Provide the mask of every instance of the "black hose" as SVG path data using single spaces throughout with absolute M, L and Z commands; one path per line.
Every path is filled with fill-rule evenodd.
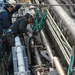
M 74 10 L 72 6 L 69 7 L 70 11 L 72 17 L 75 18 L 75 14 Z
M 30 37 L 28 41 L 28 46 L 29 50 L 28 48 L 31 58 L 32 62 L 31 60 L 31 64 L 29 64 L 30 72 L 31 70 L 31 75 L 34 75 L 32 67 L 34 65 L 33 61 L 34 59 L 34 55 L 31 48 L 31 40 L 35 38 L 31 37 Z
M 75 0 L 70 0 L 74 3 L 75 3 Z
M 28 46 L 31 57 L 31 61 L 32 59 L 31 64 L 34 65 L 33 61 L 34 57 L 32 50 L 34 48 L 31 48 L 31 40 L 35 38 L 31 37 L 29 39 Z
M 29 48 L 30 44 L 29 46 L 30 42 L 29 44 L 30 38 L 27 38 L 27 43 L 26 41 L 27 49 L 27 54 L 29 63 L 31 66 L 31 57 L 30 46 Z
M 61 2 L 65 4 L 69 4 L 68 1 L 64 0 L 61 0 Z
M 74 10 L 75 6 L 69 6 L 70 12 L 73 18 L 75 18 L 75 11 Z M 69 4 L 73 4 L 74 3 L 70 0 L 68 0 Z
M 70 0 L 66 0 L 70 3 L 68 4 L 74 4 L 74 2 Z M 75 10 L 75 6 L 71 6 L 74 8 Z M 70 7 L 70 6 L 69 5 L 69 7 Z
M 68 6 L 68 7 L 70 11 L 71 16 L 74 18 L 75 18 L 75 11 L 74 13 L 75 6 Z M 60 0 L 65 4 L 75 4 L 70 0 L 66 0 L 68 1 L 64 0 Z

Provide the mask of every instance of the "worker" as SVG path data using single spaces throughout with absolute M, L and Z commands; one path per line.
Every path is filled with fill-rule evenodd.
M 20 5 L 16 5 L 16 7 L 14 7 L 10 4 L 6 4 L 4 8 L 0 10 L 0 35 L 1 35 L 4 29 L 8 29 L 12 23 L 12 19 L 11 21 L 12 17 L 12 13 L 13 15 L 21 6 Z
M 2 37 L 3 31 L 5 29 L 7 29 L 11 26 L 12 22 L 11 17 L 12 19 L 12 14 L 16 12 L 21 6 L 20 5 L 16 5 L 14 8 L 11 4 L 6 4 L 4 8 L 0 9 L 0 61 L 1 63 L 1 58 L 3 58 L 4 52 L 4 47 L 5 49 L 3 39 Z
M 6 36 L 6 39 L 12 49 L 12 45 L 13 47 L 15 43 L 15 37 L 20 34 L 23 33 L 24 33 L 30 37 L 32 37 L 32 33 L 26 28 L 28 24 L 32 25 L 34 22 L 34 18 L 32 16 L 32 14 L 31 16 L 28 12 L 26 15 L 17 19 L 14 24 L 11 25 L 9 29 L 5 32 Z M 7 66 L 8 70 L 11 68 L 12 61 L 11 63 L 12 57 L 10 61 L 9 59 L 8 68 Z
M 15 45 L 14 44 L 14 39 L 13 35 L 16 36 L 20 34 L 20 33 L 24 33 L 30 37 L 32 36 L 31 32 L 26 28 L 28 24 L 32 25 L 34 23 L 34 19 L 28 12 L 25 16 L 20 18 L 16 21 L 15 22 L 15 23 L 10 26 L 10 27 L 6 32 L 6 36 L 8 41 L 11 46 Z

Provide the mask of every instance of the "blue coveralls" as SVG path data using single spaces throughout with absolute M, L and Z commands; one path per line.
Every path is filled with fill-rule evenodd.
M 20 5 L 16 5 L 16 6 L 10 13 L 6 8 L 6 7 L 3 8 L 5 11 L 1 13 L 0 14 L 0 62 L 4 55 L 4 45 L 2 40 L 3 38 L 1 36 L 4 29 L 8 29 L 11 25 L 12 23 L 12 19 L 11 21 L 12 17 L 12 14 L 16 12 L 21 6 Z

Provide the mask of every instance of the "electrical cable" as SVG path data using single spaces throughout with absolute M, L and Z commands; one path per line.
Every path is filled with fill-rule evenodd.
M 70 59 L 70 64 L 68 68 L 68 71 L 67 75 L 72 75 L 75 71 L 75 69 L 73 69 L 74 65 L 75 55 L 75 51 L 73 49 Z

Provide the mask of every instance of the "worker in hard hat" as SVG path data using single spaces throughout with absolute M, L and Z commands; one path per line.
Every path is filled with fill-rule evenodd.
M 31 30 L 30 32 L 27 28 L 28 24 L 32 25 L 34 23 L 34 19 L 33 16 L 28 13 L 26 15 L 17 19 L 14 24 L 13 24 L 9 27 L 10 28 L 6 30 L 5 33 L 6 36 L 5 37 L 7 42 L 11 48 L 15 45 L 15 38 L 16 36 L 21 34 L 24 33 L 30 37 L 32 37 L 32 35 Z M 8 71 L 11 67 L 11 61 L 9 61 L 8 67 Z M 10 51 L 11 53 L 11 50 Z
M 16 12 L 21 6 L 20 5 L 16 5 L 16 7 L 14 7 L 10 4 L 6 4 L 4 8 L 0 10 L 0 35 L 4 29 L 8 29 L 11 25 L 12 23 L 12 19 L 11 21 L 12 17 L 12 14 Z
M 1 60 L 4 54 L 4 48 L 2 34 L 4 29 L 8 29 L 12 24 L 12 19 L 11 21 L 12 15 L 12 14 L 16 12 L 21 6 L 20 5 L 16 5 L 15 9 L 11 4 L 6 4 L 4 8 L 2 9 L 0 9 L 0 63 L 1 61 Z
M 8 41 L 11 46 L 15 45 L 14 44 L 14 39 L 13 35 L 16 36 L 20 34 L 20 33 L 24 33 L 30 37 L 32 37 L 32 35 L 30 31 L 26 28 L 28 24 L 32 25 L 34 23 L 34 19 L 28 12 L 25 16 L 20 18 L 16 21 L 15 22 L 13 25 L 12 24 L 8 30 L 7 29 L 6 36 Z

